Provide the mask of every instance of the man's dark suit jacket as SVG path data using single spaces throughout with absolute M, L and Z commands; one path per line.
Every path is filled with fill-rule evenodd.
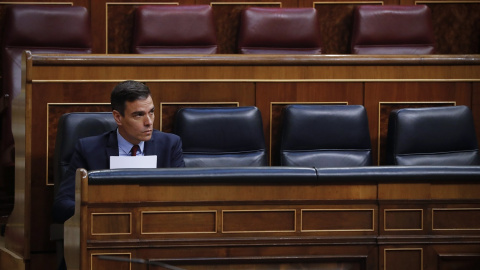
M 78 141 L 65 177 L 60 184 L 59 188 L 54 201 L 53 210 L 53 219 L 57 222 L 61 223 L 73 216 L 75 207 L 75 175 L 77 168 L 83 168 L 87 170 L 101 170 L 110 168 L 110 156 L 119 156 L 117 136 L 116 128 L 115 130 L 105 133 L 101 135 L 83 138 Z M 164 133 L 154 129 L 151 139 L 144 144 L 144 155 L 157 155 L 157 168 L 170 167 L 185 167 L 182 150 L 182 144 L 180 138 L 176 135 L 168 133 Z

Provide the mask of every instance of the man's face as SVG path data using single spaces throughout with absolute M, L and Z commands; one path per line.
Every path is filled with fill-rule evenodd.
M 121 136 L 134 145 L 139 143 L 141 141 L 147 141 L 151 138 L 153 131 L 154 111 L 154 107 L 152 99 L 150 95 L 147 99 L 141 99 L 125 103 L 125 111 L 123 117 L 118 111 L 114 110 L 113 113 L 115 119 Z

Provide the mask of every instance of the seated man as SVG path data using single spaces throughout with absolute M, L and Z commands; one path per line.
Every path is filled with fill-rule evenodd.
M 88 170 L 110 169 L 110 156 L 132 156 L 132 147 L 135 146 L 135 155 L 157 155 L 157 168 L 168 167 L 184 167 L 181 138 L 176 135 L 162 132 L 153 129 L 154 113 L 155 109 L 149 88 L 145 84 L 134 81 L 126 81 L 116 85 L 111 94 L 111 100 L 112 112 L 118 128 L 104 134 L 80 139 L 77 143 L 65 178 L 61 182 L 53 204 L 53 218 L 55 222 L 62 223 L 73 216 L 75 207 L 75 172 L 79 167 Z

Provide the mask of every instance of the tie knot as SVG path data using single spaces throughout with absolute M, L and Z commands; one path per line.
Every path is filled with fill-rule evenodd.
M 139 145 L 133 145 L 131 151 L 131 156 L 136 156 L 137 152 L 139 148 Z

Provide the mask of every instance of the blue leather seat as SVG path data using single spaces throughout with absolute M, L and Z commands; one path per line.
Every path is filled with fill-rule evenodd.
M 75 149 L 75 145 L 80 138 L 97 135 L 115 129 L 117 125 L 111 112 L 79 112 L 77 113 L 68 113 L 61 116 L 58 122 L 57 133 L 55 145 L 54 160 L 54 194 L 56 195 L 61 182 L 65 177 L 66 172 L 70 164 L 70 161 Z M 64 269 L 63 254 L 63 223 L 53 223 L 50 228 L 50 239 L 57 242 L 57 254 L 59 261 L 58 269 Z
M 321 168 L 324 167 L 342 167 L 365 166 L 372 164 L 372 154 L 367 115 L 365 108 L 360 105 L 289 105 L 284 110 L 281 144 L 280 151 L 281 165 L 290 166 L 305 166 Z
M 182 138 L 184 160 L 187 167 L 223 167 L 246 166 L 264 166 L 268 165 L 267 155 L 261 115 L 257 107 L 250 107 L 206 108 L 185 108 L 178 110 L 175 117 L 174 132 Z
M 437 165 L 441 166 L 468 165 L 480 165 L 480 158 L 472 114 L 469 108 L 465 106 L 451 106 L 449 107 L 408 108 L 392 111 L 389 117 L 387 145 L 387 163 L 391 165 L 401 165 L 405 166 L 420 165 Z

